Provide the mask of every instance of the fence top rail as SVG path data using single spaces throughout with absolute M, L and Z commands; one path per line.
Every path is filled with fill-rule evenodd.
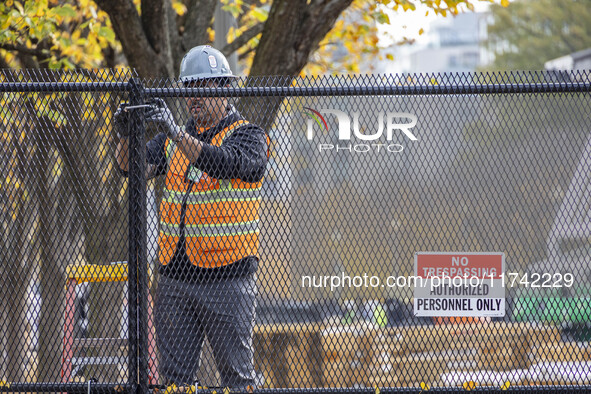
M 514 84 L 477 84 L 405 85 L 399 86 L 395 85 L 371 86 L 356 85 L 348 86 L 316 86 L 310 87 L 288 86 L 284 87 L 272 86 L 231 87 L 227 88 L 145 88 L 145 95 L 153 97 L 173 97 L 191 95 L 196 95 L 208 97 L 216 96 L 237 97 L 285 97 L 318 96 L 368 96 L 433 95 L 489 94 L 528 93 L 560 93 L 591 92 L 591 83 L 516 83 Z
M 47 93 L 52 92 L 98 92 L 121 91 L 129 90 L 130 86 L 129 82 L 0 82 L 0 92 L 4 93 L 25 92 L 23 93 L 36 92 L 43 92 Z
M 439 84 L 419 84 L 397 85 L 393 84 L 375 85 L 363 85 L 361 81 L 354 84 L 335 86 L 239 86 L 208 88 L 168 87 L 150 88 L 143 88 L 137 85 L 147 97 L 161 97 L 198 96 L 211 97 L 215 96 L 234 97 L 287 97 L 310 96 L 357 96 L 444 95 L 483 94 L 563 93 L 591 92 L 591 81 L 586 82 L 500 83 L 487 84 L 467 83 Z M 120 92 L 128 91 L 134 88 L 132 83 L 126 82 L 0 82 L 0 93 L 17 92 Z

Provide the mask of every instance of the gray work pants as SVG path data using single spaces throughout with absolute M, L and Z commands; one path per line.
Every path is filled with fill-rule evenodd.
M 244 388 L 249 385 L 255 386 L 252 337 L 255 319 L 256 295 L 256 274 L 250 274 L 245 276 L 211 283 L 202 283 L 194 284 L 165 277 L 161 277 L 158 287 L 155 310 L 155 324 L 158 348 L 160 355 L 160 373 L 166 381 L 177 385 L 194 383 L 196 374 L 199 367 L 201 352 L 206 335 L 210 343 L 214 358 L 221 377 L 222 387 Z

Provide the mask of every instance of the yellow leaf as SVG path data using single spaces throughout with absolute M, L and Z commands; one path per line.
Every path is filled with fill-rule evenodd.
M 266 21 L 266 20 L 268 16 L 268 12 L 264 9 L 260 8 L 256 7 L 258 8 L 253 8 L 252 13 L 252 15 L 258 20 L 256 21 L 262 22 Z
M 501 0 L 501 5 L 504 7 L 508 7 L 509 3 L 509 0 Z
M 179 1 L 174 1 L 172 4 L 172 6 L 174 10 L 177 14 L 181 16 L 185 14 L 187 12 L 187 8 L 184 3 L 183 3 Z
M 392 54 L 387 54 L 386 57 L 388 60 L 394 60 L 394 58 Z
M 7 30 L 11 23 L 12 22 L 10 18 L 6 18 L 2 25 L 1 26 L 1 30 Z
M 422 28 L 421 28 L 418 33 L 420 35 L 422 35 L 424 33 L 424 29 Z

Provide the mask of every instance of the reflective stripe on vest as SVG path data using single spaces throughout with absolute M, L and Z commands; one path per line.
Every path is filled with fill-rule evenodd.
M 215 267 L 229 264 L 246 256 L 257 253 L 259 228 L 258 208 L 260 204 L 262 180 L 256 183 L 246 183 L 240 180 L 219 180 L 211 178 L 205 173 L 190 165 L 185 157 L 171 140 L 167 140 L 165 150 L 168 167 L 160 214 L 159 259 L 162 264 L 168 264 L 181 235 L 181 211 L 185 203 L 183 234 L 187 241 L 185 245 L 187 254 L 194 265 L 206 267 Z M 248 124 L 247 120 L 239 120 L 218 133 L 212 140 L 212 145 L 220 146 L 225 139 L 241 126 Z
M 247 201 L 255 199 L 259 199 L 260 193 L 260 188 L 254 189 L 233 189 L 230 196 L 226 194 L 227 190 L 224 190 L 224 193 L 198 192 L 189 194 L 187 198 L 187 204 L 202 204 L 214 202 L 237 201 Z M 185 193 L 168 190 L 165 189 L 163 193 L 163 200 L 170 203 L 182 203 Z
M 185 236 L 199 237 L 212 236 L 239 235 L 258 232 L 259 220 L 239 223 L 223 224 L 190 225 L 185 225 Z M 165 233 L 166 235 L 178 237 L 180 236 L 180 228 L 176 225 L 161 223 L 161 231 Z

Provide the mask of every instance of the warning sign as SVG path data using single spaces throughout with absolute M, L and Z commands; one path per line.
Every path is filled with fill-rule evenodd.
M 414 316 L 446 317 L 467 316 L 482 317 L 486 316 L 501 317 L 505 315 L 505 289 L 503 280 L 505 267 L 504 253 L 437 252 L 416 252 L 415 257 L 415 274 L 417 278 L 414 291 Z

